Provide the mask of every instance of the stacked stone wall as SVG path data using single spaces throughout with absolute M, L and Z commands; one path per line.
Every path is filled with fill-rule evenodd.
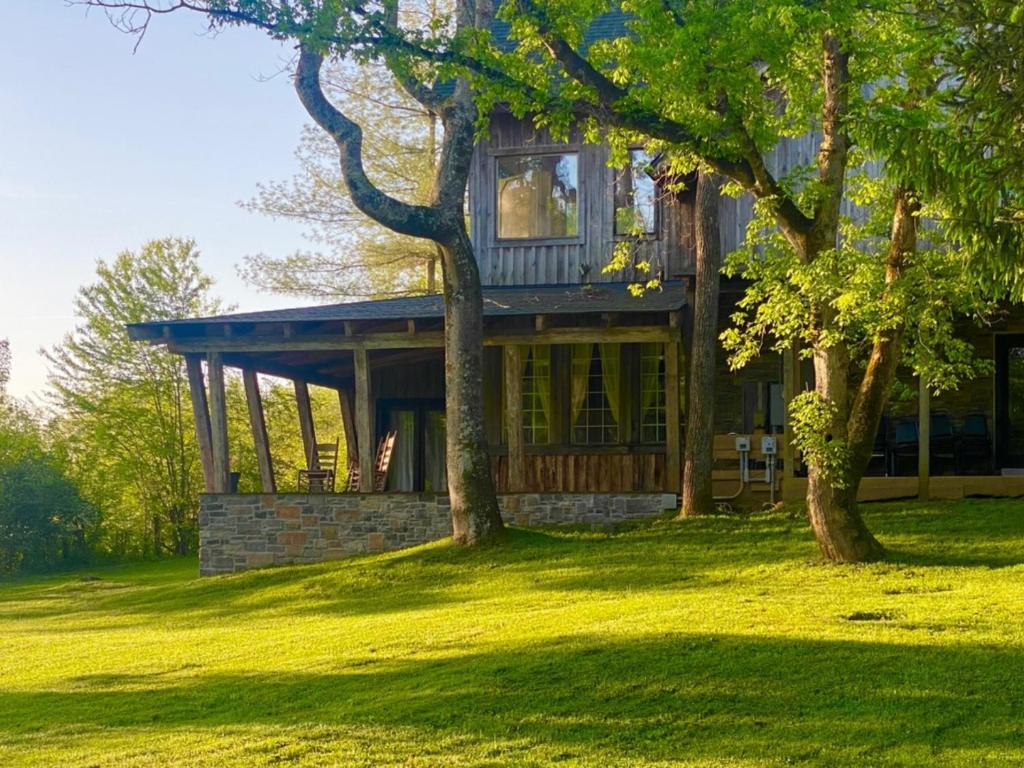
M 322 562 L 364 553 L 398 550 L 451 536 L 450 510 L 447 495 L 395 493 L 391 494 L 283 495 L 202 495 L 200 511 L 200 575 L 238 572 L 273 565 Z M 661 494 L 517 494 L 498 497 L 503 516 L 508 523 L 521 526 L 552 525 L 585 525 L 603 527 L 659 515 L 670 501 Z

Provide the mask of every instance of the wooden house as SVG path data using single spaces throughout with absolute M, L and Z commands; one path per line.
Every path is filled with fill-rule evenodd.
M 645 172 L 650 160 L 637 148 L 625 169 L 609 168 L 607 147 L 585 144 L 576 133 L 565 143 L 508 114 L 497 113 L 474 158 L 470 186 L 471 231 L 484 287 L 485 343 L 484 403 L 493 472 L 506 515 L 519 522 L 610 522 L 674 506 L 680 484 L 689 301 L 693 275 L 693 207 L 685 195 L 665 198 Z M 439 296 L 429 296 L 144 323 L 130 327 L 130 335 L 187 356 L 206 480 L 201 539 L 205 573 L 401 546 L 445 533 L 443 307 Z M 860 490 L 865 500 L 916 495 L 922 490 L 938 496 L 1024 493 L 1024 479 L 1010 471 L 1024 465 L 1024 325 L 1007 322 L 997 328 L 971 331 L 981 351 L 994 359 L 994 374 L 945 397 L 895 406 L 880 439 L 878 460 Z M 751 505 L 804 495 L 799 460 L 786 442 L 786 401 L 813 383 L 810 367 L 789 355 L 769 355 L 740 373 L 730 372 L 722 355 L 716 389 L 716 495 Z M 256 381 L 256 373 L 294 380 L 303 435 L 311 465 L 317 458 L 307 388 L 310 384 L 337 389 L 345 427 L 344 444 L 361 469 L 361 494 L 296 494 L 275 487 Z M 225 366 L 243 370 L 264 495 L 231 502 L 223 378 Z M 634 298 L 627 285 L 649 273 L 603 270 L 616 244 L 627 237 L 663 280 L 662 288 Z M 722 198 L 722 245 L 728 251 L 738 246 L 751 213 L 749 201 Z M 373 493 L 374 452 L 383 434 L 398 433 L 384 491 Z M 814 143 L 794 141 L 779 147 L 773 159 L 777 172 L 810 159 Z M 415 508 L 416 527 L 394 510 L 414 499 L 437 499 L 438 508 Z M 725 280 L 721 314 L 724 324 L 743 286 Z M 921 426 L 895 445 L 901 408 Z M 971 465 L 946 447 L 971 443 Z M 751 437 L 745 459 L 737 448 L 737 437 Z M 934 446 L 949 466 L 937 466 Z

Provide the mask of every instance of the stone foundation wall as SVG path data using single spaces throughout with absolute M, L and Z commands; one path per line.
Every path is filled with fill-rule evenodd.
M 200 574 L 205 575 L 236 572 L 273 565 L 322 562 L 369 552 L 391 551 L 451 536 L 450 510 L 447 495 L 397 493 L 393 494 L 281 495 L 202 495 L 200 502 Z M 601 527 L 658 515 L 671 503 L 661 494 L 517 494 L 498 497 L 503 516 L 507 523 L 521 526 L 581 524 Z

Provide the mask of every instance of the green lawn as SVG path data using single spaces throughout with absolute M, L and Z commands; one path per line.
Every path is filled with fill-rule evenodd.
M 1024 501 L 969 501 L 953 504 L 866 506 L 869 523 L 889 547 L 891 561 L 864 567 L 823 566 L 803 519 L 786 515 L 663 522 L 615 535 L 515 530 L 508 548 L 469 553 L 441 544 L 320 566 L 303 566 L 198 580 L 195 560 L 89 571 L 98 581 L 76 575 L 0 583 L 0 766 L 453 765 L 931 766 L 1024 765 Z

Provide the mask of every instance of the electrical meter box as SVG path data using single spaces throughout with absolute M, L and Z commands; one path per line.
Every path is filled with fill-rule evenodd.
M 749 436 L 737 436 L 735 440 L 736 450 L 739 452 L 750 452 L 750 440 Z
M 775 455 L 777 451 L 777 444 L 775 436 L 763 436 L 761 439 L 761 450 L 764 455 Z

